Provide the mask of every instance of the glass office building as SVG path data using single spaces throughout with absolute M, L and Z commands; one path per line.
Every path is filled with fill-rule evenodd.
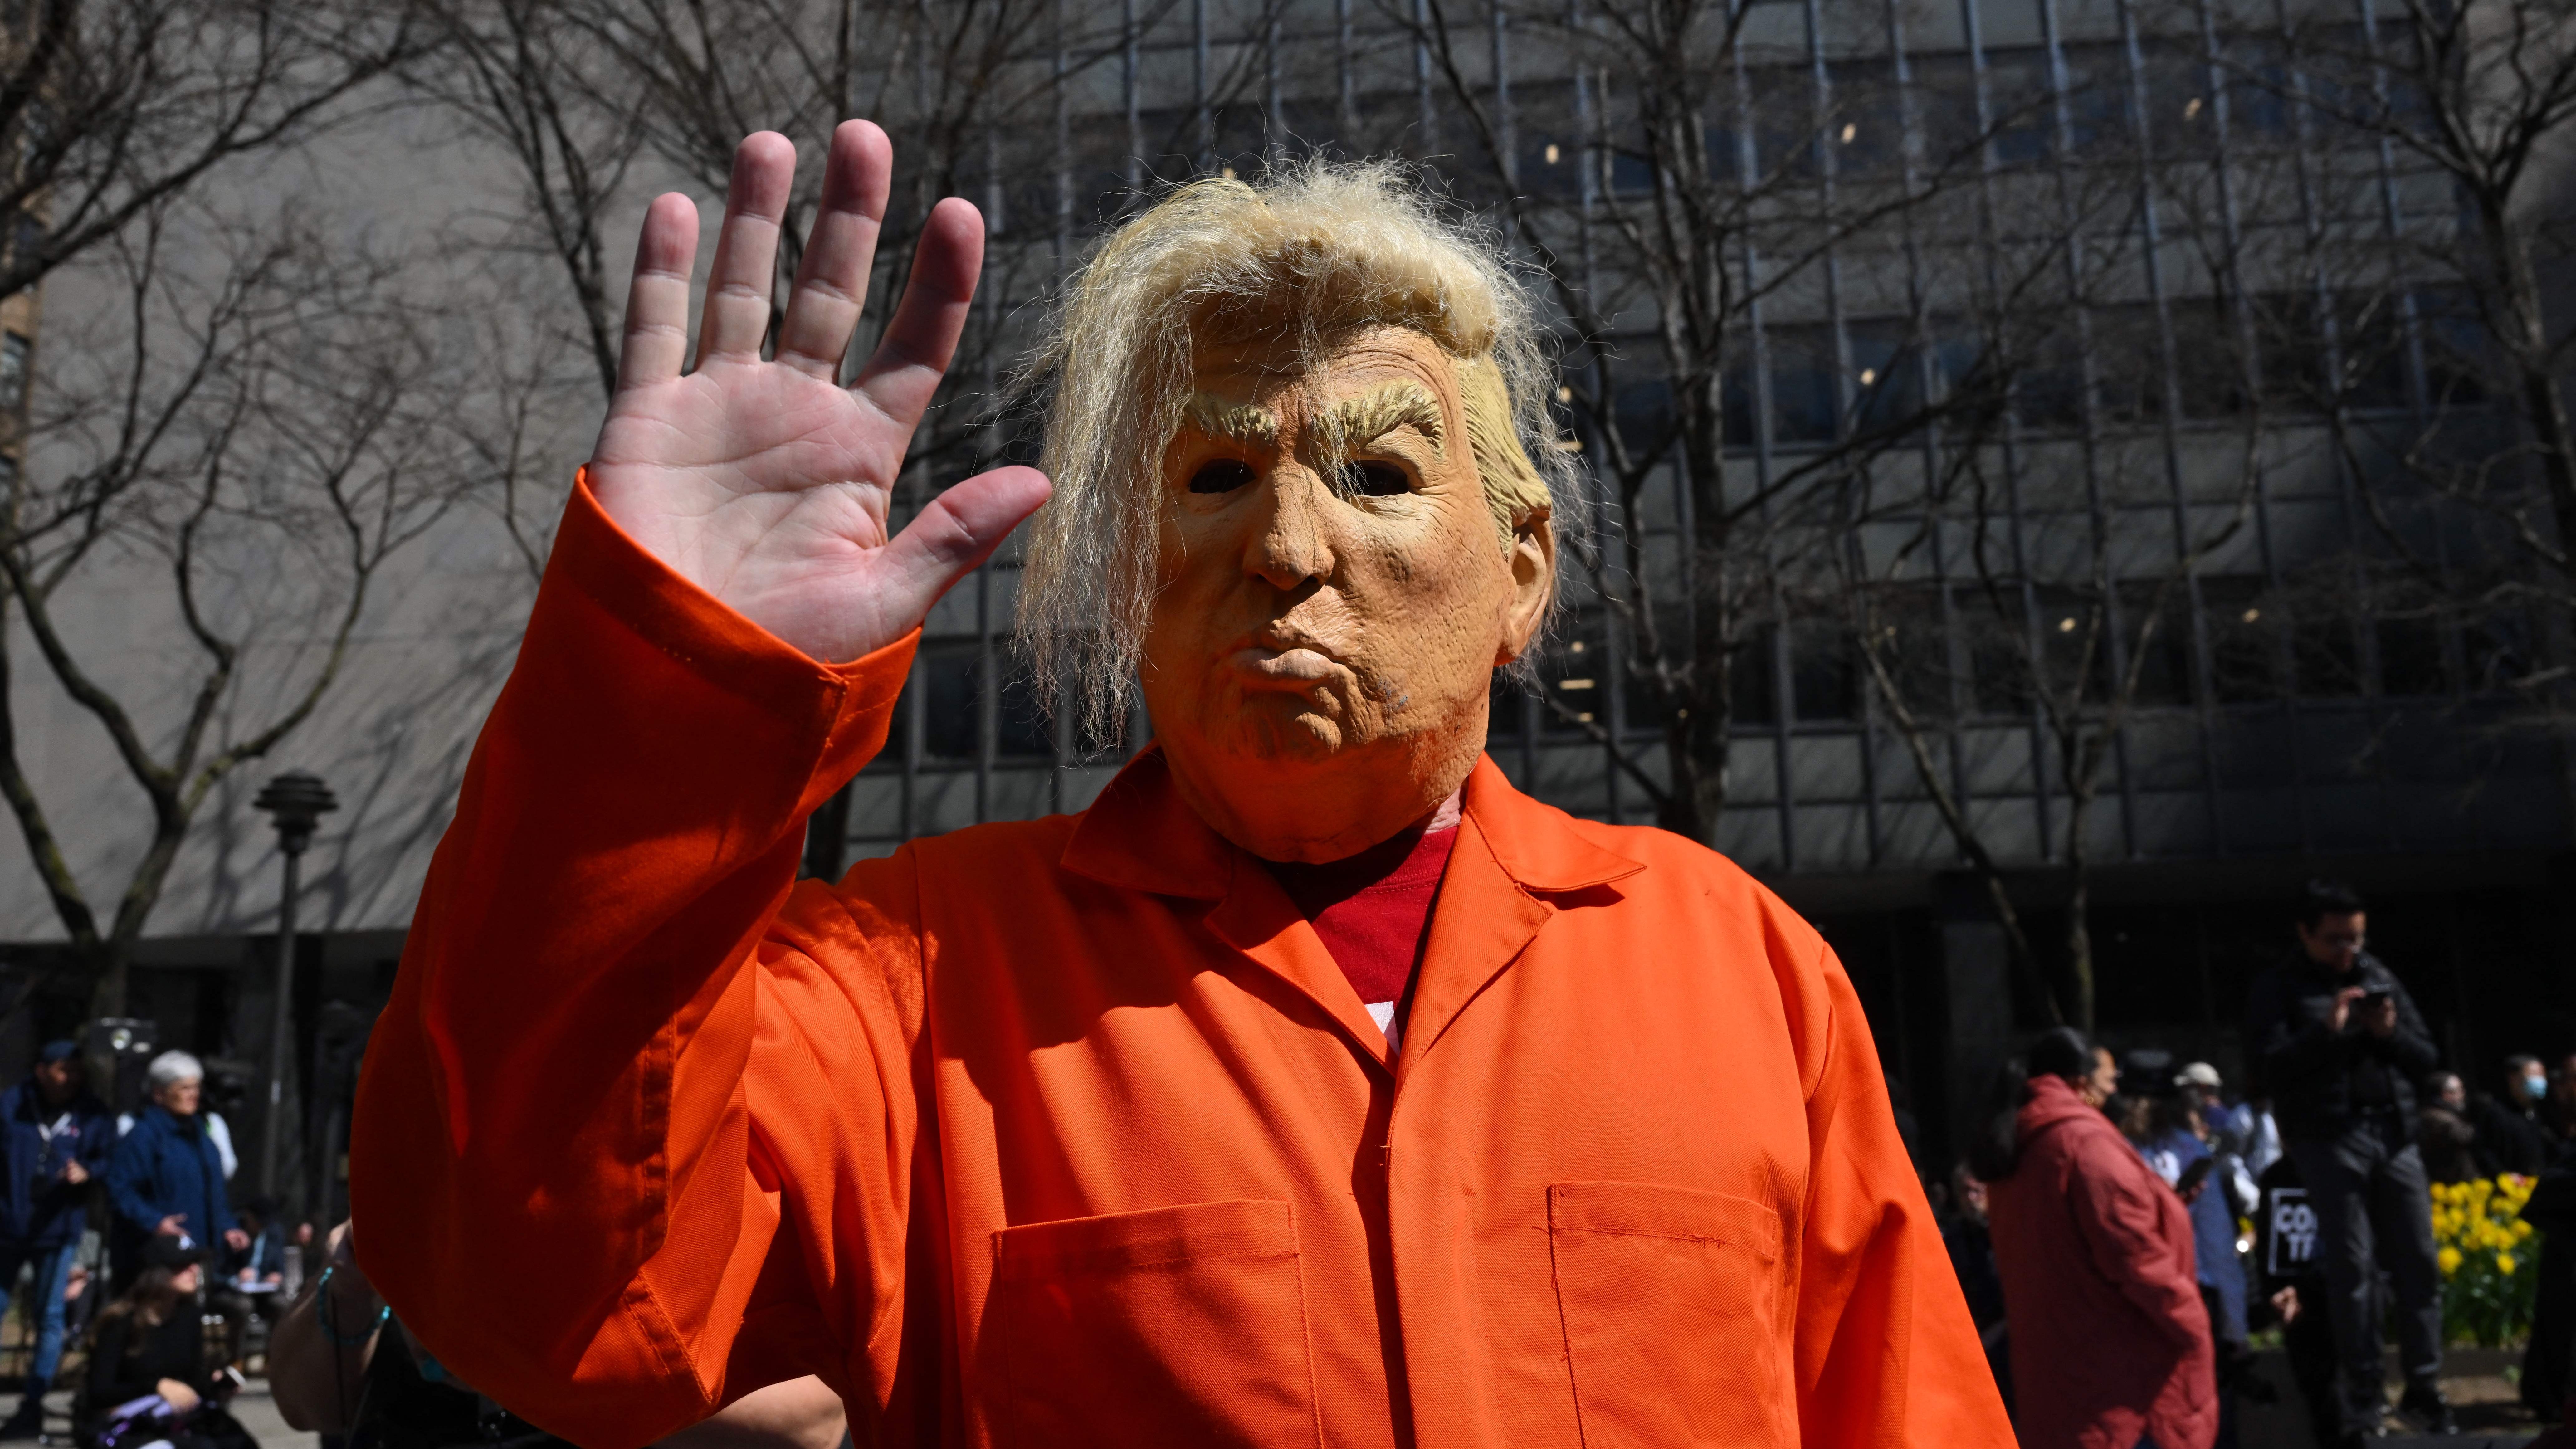
M 1728 324 L 1722 483 L 1690 488 L 1672 459 L 1602 501 L 1603 569 L 1568 568 L 1569 610 L 1529 692 L 1497 681 L 1489 752 L 1523 788 L 1579 816 L 1650 826 L 1669 779 L 1667 711 L 1645 674 L 1634 618 L 1604 598 L 1687 599 L 1711 566 L 1693 517 L 1831 456 L 1838 489 L 1875 488 L 1870 508 L 1760 535 L 1771 560 L 1735 649 L 1727 796 L 1712 842 L 1819 922 L 1861 986 L 1892 1075 L 1909 1084 L 1936 1136 L 1994 1055 L 2046 1010 L 2005 956 L 1984 892 L 1932 796 L 1943 789 L 2006 867 L 2042 952 L 2064 933 L 2069 767 L 2058 727 L 2016 682 L 2064 638 L 2090 637 L 2121 708 L 2092 707 L 2100 759 L 2084 824 L 2101 1029 L 2111 1042 L 2154 1040 L 2242 1075 L 2234 1022 L 2246 977 L 2286 948 L 2285 896 L 2312 874 L 2342 875 L 2374 895 L 2373 936 L 2473 1076 L 2504 1050 L 2576 1046 L 2568 967 L 2570 761 L 2525 688 L 2551 641 L 2520 604 L 2438 609 L 2374 562 L 2371 457 L 2344 446 L 2356 417 L 2419 437 L 2436 414 L 2477 408 L 2454 374 L 2461 307 L 2440 284 L 2379 277 L 2367 299 L 2319 269 L 2319 238 L 2357 227 L 2438 236 L 2452 198 L 2394 147 L 2324 132 L 2296 105 L 2305 77 L 2291 33 L 2324 22 L 2376 45 L 2384 15 L 2238 17 L 2106 0 L 1944 0 L 1936 5 L 1777 0 L 1741 13 L 1706 63 L 1729 68 L 1703 138 L 1714 174 L 1738 181 L 1748 221 L 1730 262 L 1774 285 Z M 1471 208 L 1536 196 L 1557 277 L 1587 295 L 1628 299 L 1568 355 L 1567 446 L 1598 465 L 1616 427 L 1631 444 L 1667 432 L 1673 391 L 1634 254 L 1583 239 L 1656 192 L 1645 84 L 1566 38 L 1606 32 L 1617 7 L 1537 11 L 1324 0 L 1269 6 L 1131 3 L 1115 18 L 1054 15 L 1010 38 L 1011 65 L 1037 99 L 1013 125 L 970 140 L 996 250 L 986 315 L 1003 328 L 1150 185 L 1314 151 L 1413 156 Z M 1088 741 L 1032 698 L 1009 641 L 1017 565 L 1011 547 L 934 612 L 887 751 L 817 820 L 808 865 L 824 873 L 922 834 L 1082 807 L 1149 733 Z M 2052 256 L 2031 367 L 1980 423 L 1981 501 L 1973 521 L 1929 497 L 1956 434 L 1936 404 L 1974 370 L 1975 345 L 1945 330 L 1957 279 L 2039 274 Z M 1899 721 L 1856 639 L 1855 589 L 1875 599 L 1911 711 Z M 2475 528 L 2413 512 L 2446 579 L 2495 571 Z M 1927 420 L 1895 442 L 1854 449 L 1875 419 L 1912 408 Z M 1888 187 L 1932 188 L 1946 197 L 1848 222 Z M 1687 657 L 1688 607 L 1667 607 L 1663 657 Z M 2299 402 L 2297 377 L 2336 375 L 2332 406 Z M 1841 200 L 1803 213 L 1788 198 L 1803 187 Z

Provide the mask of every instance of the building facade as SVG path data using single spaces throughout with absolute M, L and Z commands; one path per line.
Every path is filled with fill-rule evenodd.
M 2504 588 L 2512 558 L 2393 455 L 2476 427 L 2478 343 L 2457 276 L 2389 260 L 2458 227 L 2453 189 L 2414 157 L 2302 96 L 2335 84 L 2404 88 L 2403 64 L 2355 76 L 2347 58 L 2405 44 L 2392 12 L 2236 14 L 2105 0 L 1963 0 L 1957 5 L 1765 3 L 1665 38 L 1699 79 L 1651 79 L 1623 8 L 1201 4 L 1155 10 L 1102 46 L 1032 44 L 1055 89 L 1054 131 L 995 141 L 984 202 L 1021 307 L 1155 180 L 1256 171 L 1304 153 L 1401 154 L 1504 231 L 1566 323 L 1566 433 L 1602 491 L 1597 568 L 1569 567 L 1570 612 L 1528 691 L 1497 679 L 1490 753 L 1520 785 L 1580 816 L 1652 826 L 1672 790 L 1673 698 L 1654 687 L 1655 662 L 1691 658 L 1692 599 L 1733 587 L 1726 790 L 1712 842 L 1821 922 L 1863 989 L 1888 1063 L 1939 1138 L 2013 1039 L 2071 1005 L 2070 885 L 2086 881 L 2094 1020 L 2113 1043 L 2155 1041 L 2244 1077 L 2236 1023 L 2246 979 L 2290 944 L 2283 902 L 2312 875 L 2346 876 L 2381 901 L 2373 930 L 2472 1077 L 2501 1052 L 2576 1043 L 2563 948 L 2571 800 L 2563 734 L 2535 688 L 2560 625 Z M 1145 737 L 1085 742 L 1030 696 L 1009 639 L 1016 562 L 1008 551 L 934 613 L 888 749 L 814 825 L 814 872 L 960 825 L 1080 808 Z M 1634 215 L 1712 192 L 1740 295 L 1702 369 L 1722 371 L 1722 476 L 1695 480 L 1677 447 L 1672 307 Z M 1963 827 L 2005 873 L 2032 959 L 2020 963 L 1962 844 Z M 1666 115 L 1690 102 L 1708 175 L 1677 183 Z M 1735 509 L 1734 559 L 1713 554 L 1704 514 Z M 2399 567 L 2409 538 L 2437 557 L 2431 571 Z

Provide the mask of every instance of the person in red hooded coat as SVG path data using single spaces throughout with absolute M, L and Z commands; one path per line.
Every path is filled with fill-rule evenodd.
M 2043 1035 L 1997 1084 L 2001 1107 L 1987 1136 L 1972 1153 L 1971 1167 L 1988 1185 L 1994 1251 L 2010 1325 L 2018 1434 L 2024 1449 L 2209 1449 L 2216 1437 L 2219 1414 L 2211 1327 L 2196 1284 L 2193 1239 L 2186 1203 L 2151 1170 L 2100 1110 L 2113 1084 L 2089 1042 L 2063 1027 Z

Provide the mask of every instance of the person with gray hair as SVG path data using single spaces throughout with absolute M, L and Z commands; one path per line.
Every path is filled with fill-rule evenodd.
M 174 1049 L 156 1056 L 146 1068 L 146 1082 L 151 1101 L 118 1144 L 106 1178 L 113 1217 L 109 1239 L 111 1266 L 120 1287 L 144 1266 L 144 1251 L 154 1237 L 167 1237 L 208 1249 L 218 1239 L 237 1251 L 247 1247 L 248 1236 L 237 1225 L 227 1199 L 221 1155 L 209 1134 L 200 1108 L 205 1067 L 194 1055 Z

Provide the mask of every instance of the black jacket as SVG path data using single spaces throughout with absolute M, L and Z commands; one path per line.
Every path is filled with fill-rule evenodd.
M 205 1396 L 212 1388 L 203 1355 L 203 1330 L 195 1300 L 183 1299 L 169 1318 L 151 1328 L 139 1328 L 130 1315 L 103 1318 L 96 1328 L 86 1387 L 89 1410 L 100 1414 L 128 1401 L 155 1393 L 160 1379 L 181 1381 Z
M 2548 1134 L 2535 1109 L 2519 1108 L 2484 1093 L 2473 1099 L 2471 1120 L 2478 1137 L 2473 1147 L 2483 1175 L 2494 1176 L 2507 1172 L 2536 1177 L 2548 1167 L 2551 1154 Z
M 2415 1080 L 2436 1067 L 2439 1056 L 2423 1020 L 2401 982 L 2373 956 L 2362 953 L 2351 972 L 2339 973 L 2300 954 L 2257 975 L 2249 992 L 2246 1037 L 2248 1049 L 2285 1138 L 2335 1138 L 2366 1117 L 2390 1117 L 2411 1135 L 2416 1116 Z M 2326 1029 L 2337 992 L 2353 986 L 2391 993 L 2397 1008 L 2396 1030 L 2384 1040 L 2361 1028 L 2359 1002 L 2341 1034 Z

